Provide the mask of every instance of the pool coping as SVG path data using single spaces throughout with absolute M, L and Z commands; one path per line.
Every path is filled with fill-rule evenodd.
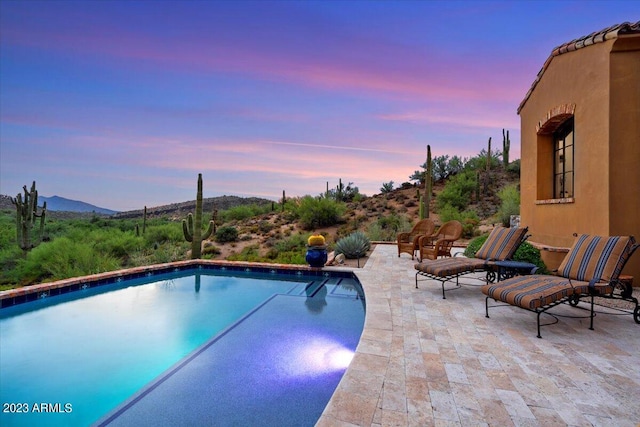
M 330 267 L 316 268 L 304 265 L 259 263 L 251 262 L 194 259 L 118 270 L 65 279 L 0 291 L 0 309 L 11 307 L 49 297 L 100 286 L 116 283 L 126 279 L 133 279 L 145 277 L 157 274 L 169 273 L 201 268 L 215 270 L 241 271 L 259 273 L 273 273 L 312 276 L 326 276 L 327 274 L 338 277 L 352 277 L 357 278 L 353 272 L 358 269 L 343 267 Z

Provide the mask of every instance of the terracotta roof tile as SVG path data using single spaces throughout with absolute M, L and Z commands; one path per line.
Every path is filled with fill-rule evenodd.
M 553 49 L 550 55 L 545 62 L 529 90 L 517 109 L 518 115 L 527 101 L 554 57 L 586 47 L 597 43 L 601 43 L 618 37 L 619 35 L 640 33 L 640 21 L 634 23 L 626 22 L 614 25 L 609 27 L 563 44 Z

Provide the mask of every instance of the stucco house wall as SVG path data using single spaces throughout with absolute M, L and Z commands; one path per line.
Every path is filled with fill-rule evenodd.
M 530 240 L 543 246 L 568 247 L 573 243 L 573 233 L 584 233 L 604 235 L 633 235 L 640 240 L 640 23 L 615 26 L 566 44 L 554 50 L 519 108 L 521 119 L 521 224 L 529 226 L 532 235 Z M 552 132 L 570 116 L 574 121 L 574 192 L 571 198 L 553 199 L 553 145 Z M 626 266 L 624 274 L 634 275 L 634 285 L 640 285 L 640 249 Z M 550 268 L 556 268 L 565 253 L 543 251 L 543 257 Z

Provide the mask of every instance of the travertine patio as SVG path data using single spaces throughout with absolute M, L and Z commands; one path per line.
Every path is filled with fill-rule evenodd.
M 364 268 L 356 271 L 365 291 L 367 306 L 365 328 L 353 361 L 317 425 L 322 426 L 523 426 L 640 426 L 640 326 L 629 316 L 598 315 L 595 320 L 595 331 L 588 330 L 588 319 L 560 318 L 559 324 L 542 328 L 542 339 L 536 338 L 535 314 L 511 307 L 493 308 L 489 319 L 485 317 L 484 296 L 476 287 L 464 287 L 449 294 L 443 301 L 439 282 L 431 281 L 420 282 L 420 289 L 415 289 L 413 262 L 406 254 L 398 259 L 395 245 L 378 245 Z M 555 308 L 556 313 L 585 314 L 569 305 Z

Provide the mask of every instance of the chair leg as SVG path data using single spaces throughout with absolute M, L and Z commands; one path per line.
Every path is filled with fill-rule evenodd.
M 485 304 L 486 318 L 489 318 L 489 306 L 488 301 L 490 297 L 488 295 L 485 299 Z
M 543 338 L 541 337 L 540 328 L 541 328 L 540 321 L 540 316 L 542 313 L 541 311 L 537 311 L 537 338 Z
M 595 314 L 594 309 L 594 296 L 593 293 L 590 297 L 590 325 L 589 329 L 591 330 L 595 330 L 593 326 Z

